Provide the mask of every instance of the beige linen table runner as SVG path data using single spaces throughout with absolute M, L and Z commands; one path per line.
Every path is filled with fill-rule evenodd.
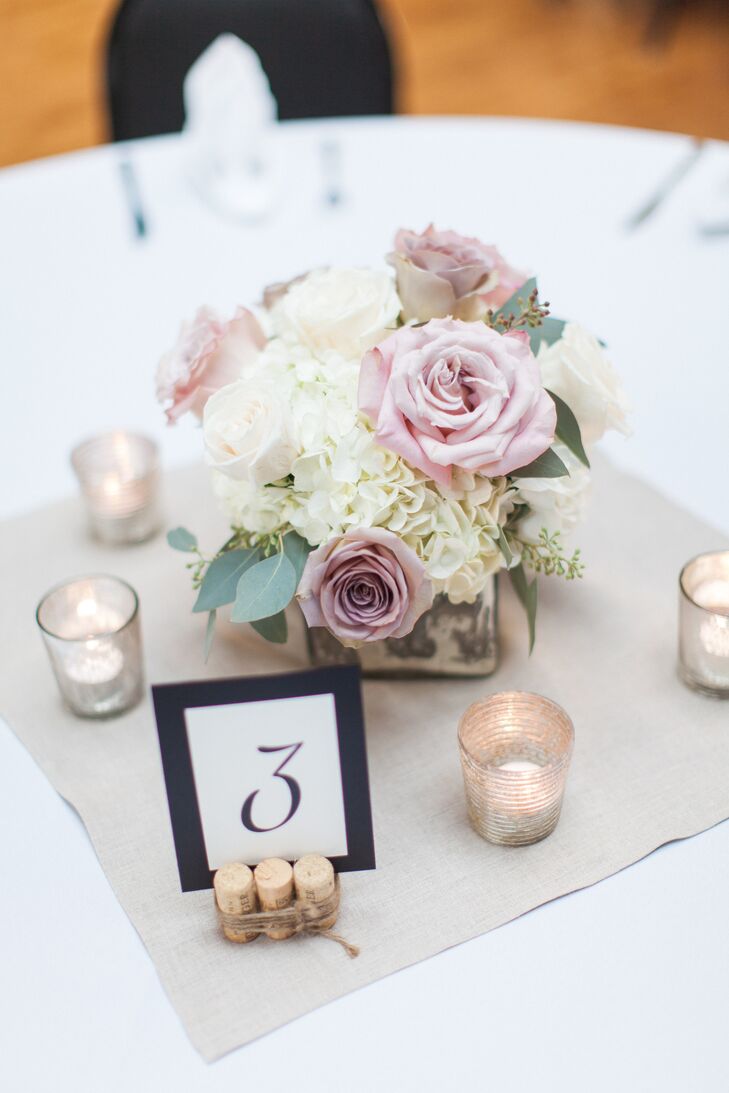
M 589 517 L 578 538 L 588 568 L 584 581 L 567 586 L 555 578 L 542 580 L 537 648 L 528 659 L 524 618 L 509 593 L 502 599 L 503 660 L 497 674 L 487 681 L 366 682 L 364 690 L 378 870 L 343 876 L 343 908 L 337 930 L 362 948 L 360 958 L 350 961 L 338 946 L 316 938 L 234 947 L 219 936 L 210 892 L 180 893 L 151 704 L 148 699 L 131 713 L 107 722 L 80 721 L 63 710 L 33 617 L 37 599 L 53 583 L 86 572 L 111 572 L 128 580 L 140 594 L 148 680 L 156 682 L 290 670 L 305 663 L 300 630 L 286 647 L 270 647 L 249 629 L 223 624 L 208 666 L 201 657 L 205 617 L 190 615 L 192 597 L 183 555 L 171 552 L 162 537 L 141 546 L 118 550 L 94 543 L 86 537 L 80 502 L 65 502 L 5 523 L 2 529 L 3 609 L 0 629 L 3 656 L 0 710 L 56 788 L 79 811 L 114 890 L 141 936 L 193 1043 L 208 1061 L 358 987 L 513 919 L 531 908 L 612 874 L 670 840 L 690 836 L 729 816 L 729 705 L 690 693 L 675 674 L 677 575 L 687 557 L 726 545 L 722 537 L 654 492 L 600 460 Z M 576 747 L 560 825 L 548 840 L 527 848 L 499 848 L 483 842 L 467 825 L 456 741 L 458 715 L 479 695 L 502 689 L 533 689 L 562 703 L 576 724 Z M 203 469 L 174 472 L 166 478 L 168 525 L 189 525 L 214 549 L 226 531 L 214 509 Z M 255 993 L 240 989 L 255 981 Z

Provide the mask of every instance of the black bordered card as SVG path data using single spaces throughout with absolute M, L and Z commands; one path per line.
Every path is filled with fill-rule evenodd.
M 216 868 L 238 860 L 253 866 L 267 856 L 293 860 L 307 853 L 319 853 L 331 859 L 337 871 L 374 869 L 375 861 L 359 669 L 345 666 L 277 675 L 159 685 L 152 688 L 165 781 L 182 891 L 210 888 Z

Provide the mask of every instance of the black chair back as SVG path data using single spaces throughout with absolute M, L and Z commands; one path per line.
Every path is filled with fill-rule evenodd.
M 130 139 L 180 130 L 184 120 L 182 84 L 189 67 L 216 37 L 223 33 L 234 33 L 257 51 L 277 101 L 280 119 L 392 113 L 392 71 L 389 45 L 372 0 L 123 0 L 113 24 L 108 45 L 108 88 L 113 140 Z

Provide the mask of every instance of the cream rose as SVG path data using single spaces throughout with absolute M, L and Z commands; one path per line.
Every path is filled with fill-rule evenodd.
M 259 378 L 244 379 L 223 388 L 214 394 L 205 405 L 203 419 L 203 433 L 208 463 L 232 478 L 246 481 L 258 487 L 280 480 L 288 475 L 298 454 L 288 413 L 286 400 Z
M 311 272 L 301 280 L 294 282 L 273 307 L 272 316 L 277 332 L 300 342 L 315 352 L 335 350 L 347 358 L 359 357 L 374 345 L 389 329 L 396 326 L 401 307 L 391 276 L 387 272 L 364 269 L 341 269 L 331 268 Z
M 560 339 L 548 347 L 543 342 L 537 357 L 544 387 L 553 392 L 566 402 L 576 417 L 581 430 L 583 442 L 588 446 L 597 442 L 609 428 L 628 435 L 630 431 L 628 420 L 628 405 L 618 377 L 597 339 L 590 333 L 576 323 L 567 323 Z

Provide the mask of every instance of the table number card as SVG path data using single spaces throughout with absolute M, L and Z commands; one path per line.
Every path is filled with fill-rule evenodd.
M 373 869 L 375 864 L 364 730 L 358 668 L 342 667 L 281 675 L 161 685 L 152 687 L 167 794 L 181 883 L 184 892 L 210 887 L 214 871 L 231 860 L 253 865 L 270 856 L 291 860 L 313 852 L 329 857 L 339 871 Z

